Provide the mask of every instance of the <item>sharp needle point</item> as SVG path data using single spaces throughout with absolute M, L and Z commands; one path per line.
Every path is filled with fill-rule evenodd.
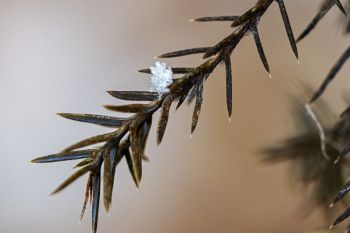
M 331 225 L 329 228 L 330 231 L 334 226 L 335 225 Z
M 229 119 L 229 122 L 231 122 L 231 116 Z
M 335 205 L 334 204 L 335 203 L 330 204 L 329 208 L 331 208 Z
M 193 134 L 191 134 L 190 136 L 191 140 L 193 138 Z
M 297 58 L 297 63 L 300 64 L 300 60 L 298 59 Z
M 270 72 L 269 74 L 268 74 L 270 79 L 272 79 L 272 76 Z

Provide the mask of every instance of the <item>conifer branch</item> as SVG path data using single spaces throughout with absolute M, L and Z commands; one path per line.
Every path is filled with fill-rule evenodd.
M 112 132 L 91 137 L 83 140 L 68 147 L 60 153 L 37 158 L 31 161 L 37 163 L 55 162 L 76 159 L 84 159 L 75 166 L 78 170 L 60 185 L 52 194 L 59 192 L 85 174 L 89 173 L 85 194 L 85 199 L 83 205 L 82 218 L 89 198 L 92 204 L 92 231 L 96 233 L 97 229 L 100 195 L 100 186 L 103 185 L 104 192 L 103 199 L 105 209 L 109 212 L 116 168 L 124 156 L 132 177 L 138 188 L 142 178 L 142 161 L 148 159 L 145 155 L 145 149 L 153 119 L 154 113 L 161 109 L 161 115 L 158 121 L 157 132 L 157 143 L 160 144 L 164 137 L 169 118 L 169 111 L 173 103 L 177 101 L 177 109 L 187 98 L 189 103 L 196 99 L 195 109 L 193 114 L 191 132 L 196 129 L 203 100 L 203 92 L 205 81 L 222 61 L 226 68 L 226 86 L 227 106 L 229 117 L 232 112 L 232 73 L 230 57 L 243 38 L 251 32 L 264 67 L 270 75 L 270 67 L 267 61 L 258 31 L 259 22 L 274 1 L 278 4 L 293 54 L 298 58 L 298 49 L 286 8 L 283 0 L 258 0 L 254 6 L 240 16 L 226 16 L 204 17 L 192 20 L 198 22 L 210 22 L 219 21 L 230 22 L 234 29 L 232 33 L 213 46 L 186 49 L 163 54 L 158 58 L 171 58 L 203 53 L 204 62 L 196 67 L 178 67 L 170 70 L 159 63 L 149 69 L 141 69 L 140 72 L 154 74 L 154 69 L 163 68 L 168 73 L 167 78 L 171 74 L 182 74 L 182 77 L 171 80 L 171 84 L 166 87 L 162 86 L 157 92 L 147 91 L 107 91 L 110 95 L 121 100 L 134 101 L 146 101 L 146 103 L 121 105 L 122 106 L 105 106 L 108 110 L 134 114 L 127 118 L 85 114 L 60 113 L 59 115 L 72 120 L 116 128 Z M 81 148 L 102 143 L 97 148 L 84 150 Z

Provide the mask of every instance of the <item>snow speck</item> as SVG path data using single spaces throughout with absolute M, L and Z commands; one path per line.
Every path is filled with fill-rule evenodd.
M 173 75 L 171 68 L 166 66 L 166 63 L 157 61 L 154 67 L 151 66 L 150 69 L 152 74 L 151 79 L 151 91 L 159 92 L 157 94 L 161 95 L 166 92 L 169 91 L 168 87 L 173 81 L 172 77 Z

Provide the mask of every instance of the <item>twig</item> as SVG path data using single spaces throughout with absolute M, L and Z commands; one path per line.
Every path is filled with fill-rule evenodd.
M 323 156 L 328 160 L 330 160 L 330 156 L 327 154 L 326 149 L 326 136 L 324 130 L 322 126 L 311 107 L 310 104 L 306 104 L 305 106 L 306 110 L 307 113 L 315 124 L 319 132 L 320 141 L 321 149 Z

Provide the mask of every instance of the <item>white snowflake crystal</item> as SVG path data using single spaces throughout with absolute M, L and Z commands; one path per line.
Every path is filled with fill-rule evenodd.
M 157 61 L 154 67 L 150 67 L 151 73 L 152 73 L 151 82 L 152 86 L 150 90 L 158 92 L 159 96 L 166 92 L 169 91 L 168 87 L 173 81 L 172 77 L 173 75 L 171 68 L 166 66 L 166 63 Z

